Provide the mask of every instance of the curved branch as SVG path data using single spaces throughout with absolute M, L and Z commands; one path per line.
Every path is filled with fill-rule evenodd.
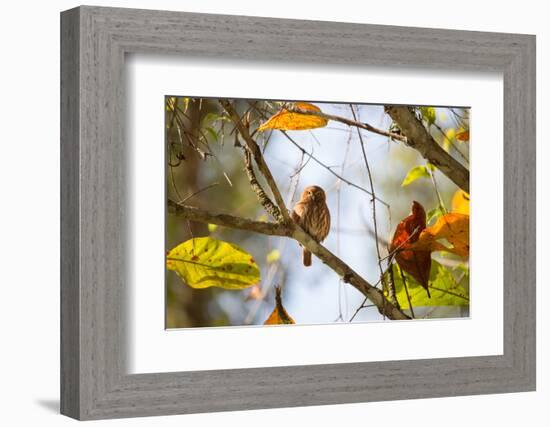
M 436 142 L 422 123 L 408 107 L 400 106 L 386 106 L 385 110 L 399 127 L 406 137 L 406 144 L 415 149 L 427 160 L 435 166 L 461 189 L 469 194 L 469 171 L 459 162 L 451 156 Z
M 206 223 L 210 223 L 237 229 L 250 231 L 268 235 L 291 237 L 313 253 L 341 277 L 345 282 L 350 284 L 376 305 L 381 313 L 390 319 L 401 320 L 410 318 L 388 301 L 380 290 L 369 283 L 338 257 L 308 235 L 304 230 L 294 223 L 283 224 L 255 221 L 230 215 L 220 214 L 214 214 L 201 209 L 178 204 L 172 200 L 168 200 L 169 213 L 181 216 L 186 219 Z

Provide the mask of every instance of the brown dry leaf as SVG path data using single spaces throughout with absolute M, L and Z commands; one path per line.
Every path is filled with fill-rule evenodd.
M 410 249 L 417 251 L 424 251 L 428 250 L 435 251 L 446 251 L 462 257 L 469 257 L 469 215 L 458 213 L 448 213 L 439 218 L 436 223 L 432 226 L 423 230 L 418 240 L 410 246 Z M 442 239 L 446 239 L 453 247 L 448 247 L 439 242 Z
M 290 324 L 296 324 L 292 317 L 288 314 L 282 304 L 281 295 L 281 287 L 275 287 L 276 295 L 275 294 L 276 305 L 272 313 L 264 323 L 264 325 Z
M 463 130 L 455 134 L 457 140 L 464 142 L 466 142 L 470 140 L 469 130 Z
M 290 112 L 285 109 L 283 109 L 270 118 L 258 128 L 258 131 L 263 131 L 267 129 L 292 130 L 307 130 L 326 126 L 328 121 L 322 117 Z M 305 111 L 310 111 L 321 112 L 320 108 L 312 104 L 301 102 L 294 103 L 295 107 Z
M 451 204 L 452 206 L 452 212 L 466 214 L 464 215 L 469 215 L 469 194 L 464 191 L 460 189 L 454 193 Z
M 416 281 L 422 285 L 430 296 L 429 287 L 429 280 L 431 268 L 431 253 L 430 249 L 412 249 L 422 232 L 426 226 L 426 214 L 424 208 L 420 203 L 413 201 L 410 215 L 405 218 L 398 224 L 390 245 L 390 252 L 395 252 L 395 258 L 398 264 L 402 269 L 415 278 Z

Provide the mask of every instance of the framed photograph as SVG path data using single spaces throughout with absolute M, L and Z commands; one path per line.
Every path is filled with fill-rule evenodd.
M 94 7 L 84 6 L 61 13 L 61 200 L 61 412 L 78 420 L 330 404 L 535 390 L 535 36 Z

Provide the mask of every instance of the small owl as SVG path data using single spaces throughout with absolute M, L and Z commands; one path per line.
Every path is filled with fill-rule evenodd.
M 304 190 L 299 201 L 295 205 L 291 214 L 292 219 L 301 227 L 313 238 L 318 242 L 322 242 L 328 235 L 330 228 L 330 213 L 326 203 L 326 195 L 323 189 L 318 186 L 307 186 Z M 311 266 L 312 261 L 311 256 L 311 252 L 303 247 L 303 262 L 304 266 Z

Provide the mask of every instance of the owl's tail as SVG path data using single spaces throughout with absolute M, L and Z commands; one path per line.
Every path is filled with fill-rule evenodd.
M 312 255 L 310 251 L 304 248 L 303 251 L 303 265 L 307 267 L 311 266 L 312 262 Z

